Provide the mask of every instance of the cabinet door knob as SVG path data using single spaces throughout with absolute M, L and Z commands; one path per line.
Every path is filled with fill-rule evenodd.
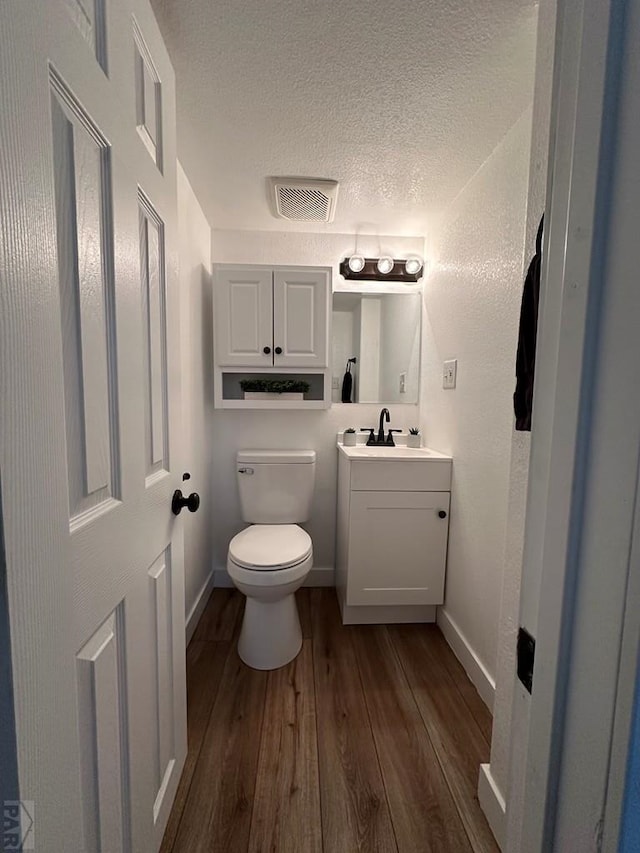
M 282 347 L 278 346 L 275 349 L 275 354 L 279 355 L 283 353 Z
M 438 517 L 442 519 L 446 518 L 447 516 L 447 512 L 443 510 L 439 510 L 438 513 Z
M 270 354 L 271 353 L 271 349 L 269 346 L 265 346 L 263 349 L 263 353 L 266 355 Z

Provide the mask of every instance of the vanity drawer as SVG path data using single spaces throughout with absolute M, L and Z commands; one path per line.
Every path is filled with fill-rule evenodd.
M 355 461 L 351 463 L 351 490 L 356 491 L 449 491 L 451 487 L 451 460 L 430 459 L 429 461 L 419 462 L 410 460 L 386 461 Z

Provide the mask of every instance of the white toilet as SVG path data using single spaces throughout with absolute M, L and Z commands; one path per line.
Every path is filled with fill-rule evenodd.
M 242 518 L 251 524 L 231 540 L 228 553 L 227 570 L 236 587 L 248 597 L 237 651 L 245 663 L 254 669 L 269 670 L 281 667 L 296 657 L 302 645 L 302 636 L 294 593 L 300 587 L 312 568 L 313 560 L 312 539 L 297 523 L 309 520 L 315 480 L 316 451 L 240 451 L 237 455 L 237 472 Z

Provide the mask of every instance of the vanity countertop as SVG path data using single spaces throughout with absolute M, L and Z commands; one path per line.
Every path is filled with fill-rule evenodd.
M 451 461 L 452 457 L 426 447 L 416 448 L 410 448 L 405 445 L 397 445 L 393 447 L 381 446 L 368 446 L 364 443 L 353 446 L 346 446 L 338 441 L 338 450 L 351 460 L 364 461 L 405 461 L 409 460 L 417 462 L 440 461 Z

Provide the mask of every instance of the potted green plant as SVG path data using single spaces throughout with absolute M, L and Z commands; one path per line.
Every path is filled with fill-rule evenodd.
M 420 431 L 418 427 L 411 427 L 407 436 L 407 446 L 414 448 L 421 448 L 421 435 Z
M 291 400 L 304 400 L 304 395 L 310 391 L 310 383 L 304 380 L 292 379 L 246 379 L 240 381 L 240 386 L 244 394 L 244 400 L 268 400 L 272 399 Z
M 357 442 L 357 436 L 355 428 L 351 427 L 346 429 L 345 430 L 343 436 L 343 444 L 346 446 L 355 446 Z

